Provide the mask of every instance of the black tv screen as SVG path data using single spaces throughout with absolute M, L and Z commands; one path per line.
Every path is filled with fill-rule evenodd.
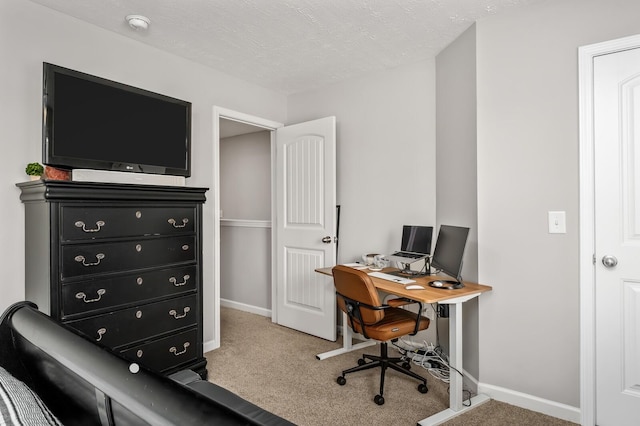
M 43 164 L 69 169 L 95 169 L 184 176 L 190 176 L 191 103 L 184 101 L 44 62 L 43 71 Z

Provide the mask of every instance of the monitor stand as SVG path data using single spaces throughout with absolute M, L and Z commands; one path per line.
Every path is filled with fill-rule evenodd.
M 426 276 L 430 275 L 430 267 L 429 263 L 427 259 L 425 259 L 425 271 L 415 271 L 410 268 L 411 263 L 402 263 L 402 269 L 396 273 L 398 275 L 408 277 L 419 277 Z

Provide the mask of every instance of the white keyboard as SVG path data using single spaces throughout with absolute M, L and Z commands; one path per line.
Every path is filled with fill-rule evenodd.
M 391 281 L 404 285 L 412 283 L 416 282 L 415 281 L 407 278 L 404 278 L 390 274 L 388 274 L 380 272 L 370 272 L 372 273 L 368 273 L 368 275 L 378 278 L 386 280 Z

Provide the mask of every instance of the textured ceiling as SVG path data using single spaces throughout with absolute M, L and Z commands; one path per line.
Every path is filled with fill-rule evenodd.
M 504 10 L 545 0 L 30 0 L 63 13 L 240 78 L 277 91 L 288 94 L 321 87 L 342 80 L 423 60 L 434 56 L 477 20 Z M 149 17 L 152 23 L 147 31 L 133 31 L 123 18 L 130 14 L 140 14 Z

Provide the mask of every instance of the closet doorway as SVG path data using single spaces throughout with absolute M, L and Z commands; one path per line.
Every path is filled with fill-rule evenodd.
M 221 305 L 260 314 L 271 317 L 271 151 L 270 130 L 221 118 L 220 123 L 220 262 L 220 289 Z
M 288 126 L 214 106 L 213 190 L 214 230 L 214 268 L 213 315 L 214 339 L 206 344 L 206 351 L 220 347 L 220 306 L 228 306 L 271 317 L 273 322 L 330 340 L 336 340 L 335 312 L 336 306 L 332 280 L 314 272 L 315 268 L 334 266 L 336 251 L 336 132 L 335 117 L 327 117 Z
M 272 170 L 274 130 L 282 124 L 214 106 L 214 158 L 218 159 L 214 164 L 216 178 L 214 200 L 215 209 L 214 232 L 214 335 L 213 349 L 219 347 L 220 335 L 219 306 L 225 306 L 271 317 L 272 289 L 272 238 L 271 226 L 273 214 L 272 201 Z

